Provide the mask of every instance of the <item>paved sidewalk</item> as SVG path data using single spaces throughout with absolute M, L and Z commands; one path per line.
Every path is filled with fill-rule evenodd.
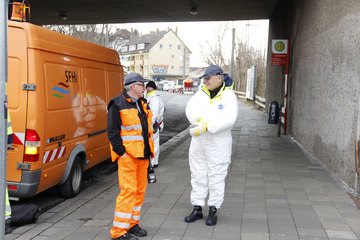
M 251 240 L 334 239 L 358 239 L 360 235 L 360 211 L 341 184 L 324 170 L 316 161 L 310 160 L 289 136 L 276 137 L 277 126 L 267 124 L 267 117 L 263 112 L 255 110 L 239 101 L 239 117 L 233 132 L 233 158 L 227 181 L 225 201 L 218 215 L 218 223 L 215 227 L 205 226 L 208 208 L 204 208 L 204 219 L 188 224 L 183 219 L 193 210 L 189 200 L 191 188 L 188 161 L 188 151 L 190 140 L 187 130 L 162 145 L 159 168 L 156 169 L 157 183 L 148 185 L 140 225 L 148 231 L 148 236 L 138 239 L 169 240 L 193 240 L 210 239 L 219 240 L 232 239 Z M 87 188 L 76 197 L 65 201 L 41 215 L 37 222 L 15 229 L 12 234 L 6 235 L 5 240 L 16 239 L 52 240 L 59 239 L 74 240 L 111 239 L 110 233 L 115 205 L 115 199 L 119 192 L 116 172 L 105 177 L 99 182 Z

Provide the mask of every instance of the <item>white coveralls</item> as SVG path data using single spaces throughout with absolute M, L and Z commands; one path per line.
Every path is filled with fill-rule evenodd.
M 231 161 L 232 143 L 232 138 L 231 131 L 238 117 L 238 105 L 236 96 L 231 88 L 233 83 L 232 79 L 226 76 L 224 81 L 225 83 L 221 89 L 215 97 L 211 100 L 209 91 L 205 85 L 202 90 L 195 94 L 189 101 L 186 108 L 186 115 L 191 125 L 193 124 L 196 117 L 204 117 L 206 122 L 210 122 L 207 126 L 207 132 L 203 133 L 199 136 L 192 137 L 189 152 L 189 162 L 191 174 L 191 182 L 192 188 L 190 201 L 193 206 L 197 206 L 205 207 L 205 199 L 209 191 L 208 206 L 215 206 L 218 210 L 224 201 L 225 181 L 229 165 Z
M 153 165 L 158 165 L 160 150 L 160 132 L 163 130 L 164 126 L 163 118 L 164 112 L 165 106 L 164 108 L 164 103 L 162 99 L 158 93 L 156 93 L 156 90 L 153 91 L 149 93 L 146 93 L 146 98 L 151 110 L 152 110 L 153 114 L 153 123 L 157 123 L 159 128 L 157 132 L 153 134 L 154 138 L 154 145 L 155 157 L 151 159 L 152 166 Z

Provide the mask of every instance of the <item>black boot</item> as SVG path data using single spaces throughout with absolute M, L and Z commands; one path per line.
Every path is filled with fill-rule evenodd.
M 138 238 L 134 236 L 130 235 L 132 234 L 127 233 L 117 238 L 112 238 L 112 240 L 138 240 Z
M 217 214 L 216 216 L 217 208 L 214 206 L 210 206 L 209 209 L 209 213 L 208 217 L 206 221 L 206 225 L 211 226 L 212 226 L 216 225 L 217 221 Z
M 9 219 L 5 221 L 5 235 L 8 234 L 10 234 L 12 232 L 11 225 L 11 219 Z
M 143 229 L 137 224 L 135 225 L 130 229 L 129 228 L 128 233 L 130 233 L 140 237 L 146 236 L 147 235 L 147 231 Z
M 202 207 L 200 206 L 194 206 L 194 210 L 192 212 L 189 216 L 185 217 L 185 222 L 186 222 L 190 223 L 203 218 L 202 209 Z

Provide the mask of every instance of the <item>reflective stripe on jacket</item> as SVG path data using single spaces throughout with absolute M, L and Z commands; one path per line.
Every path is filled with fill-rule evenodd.
M 12 127 L 11 122 L 9 111 L 7 111 L 7 135 L 8 139 L 7 144 L 7 148 L 10 148 L 13 142 L 13 131 Z
M 6 186 L 6 197 L 5 201 L 6 199 L 5 204 L 5 221 L 9 219 L 11 219 L 11 206 L 9 200 L 8 192 L 8 188 Z
M 147 159 L 154 156 L 154 144 L 153 135 L 152 118 L 153 114 L 144 98 L 140 98 L 137 102 L 133 102 L 125 90 L 123 93 L 110 101 L 108 107 L 108 128 L 107 126 L 108 136 L 111 144 L 112 158 L 113 162 L 120 156 L 122 156 L 125 152 L 134 158 Z

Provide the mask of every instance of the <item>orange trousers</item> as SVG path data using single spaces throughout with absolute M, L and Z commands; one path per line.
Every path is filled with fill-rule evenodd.
M 144 201 L 145 194 L 147 183 L 147 171 L 149 163 L 149 160 L 142 160 L 126 155 L 123 157 L 118 159 L 118 173 L 119 185 L 121 190 L 119 195 L 117 196 L 114 216 L 113 227 L 110 231 L 112 238 L 116 238 L 126 234 L 129 229 L 135 225 L 139 223 L 141 212 L 141 208 Z

